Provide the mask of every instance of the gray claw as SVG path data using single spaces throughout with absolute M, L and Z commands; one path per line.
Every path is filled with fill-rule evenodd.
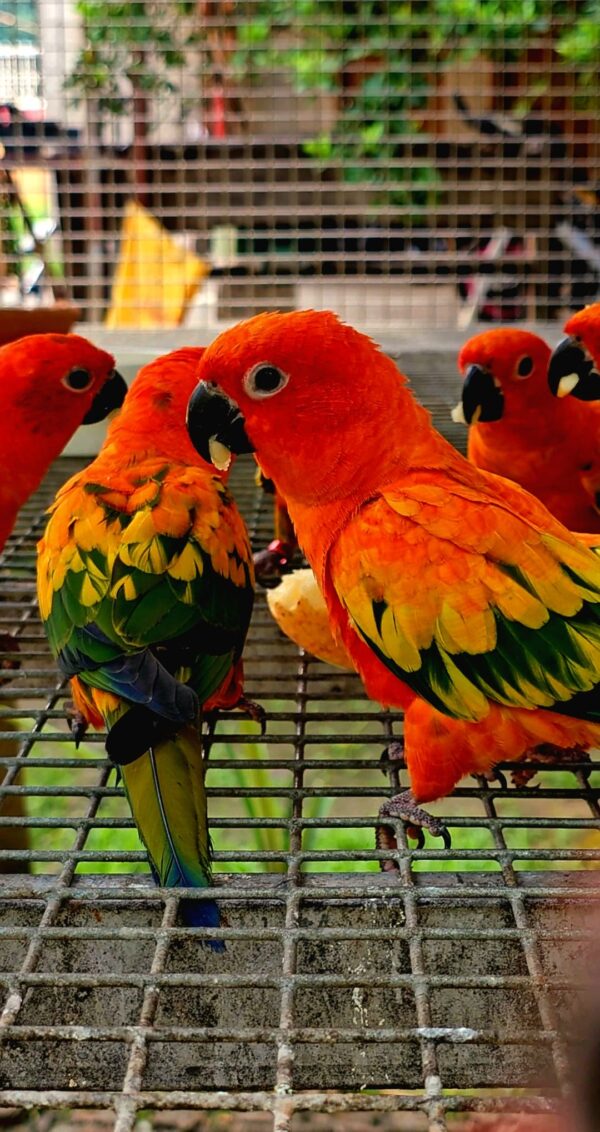
M 432 836 L 441 837 L 447 850 L 451 848 L 451 836 L 444 823 L 424 810 L 416 803 L 412 791 L 408 789 L 388 800 L 381 807 L 379 813 L 379 821 L 383 823 L 391 818 L 402 821 L 407 829 L 407 835 L 417 839 L 417 849 L 422 849 L 425 844 L 423 830 L 427 830 Z
M 405 768 L 404 745 L 401 740 L 393 740 L 382 752 L 379 760 L 381 772 L 385 775 L 387 775 L 390 763 L 396 764 L 399 769 Z

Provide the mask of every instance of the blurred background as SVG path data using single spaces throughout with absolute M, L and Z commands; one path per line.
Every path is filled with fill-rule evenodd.
M 186 326 L 213 330 L 266 308 L 330 307 L 367 329 L 465 328 L 475 321 L 549 321 L 596 298 L 600 292 L 600 161 L 599 92 L 600 4 L 595 0 L 259 0 L 0 0 L 0 302 L 7 308 L 73 303 L 86 321 L 134 329 Z

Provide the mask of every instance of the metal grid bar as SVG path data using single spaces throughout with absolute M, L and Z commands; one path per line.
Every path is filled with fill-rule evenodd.
M 178 924 L 179 893 L 153 888 L 148 877 L 118 871 L 144 862 L 121 792 L 112 782 L 99 735 L 77 756 L 64 728 L 65 687 L 50 660 L 35 612 L 32 551 L 44 525 L 40 509 L 76 464 L 62 460 L 51 473 L 39 497 L 26 506 L 0 565 L 0 628 L 19 635 L 23 668 L 0 692 L 0 758 L 7 775 L 0 785 L 0 835 L 30 834 L 29 846 L 0 847 L 0 862 L 36 870 L 4 877 L 0 897 L 0 1097 L 6 1105 L 113 1108 L 118 1132 L 128 1132 L 141 1109 L 191 1108 L 269 1111 L 277 1132 L 288 1132 L 298 1111 L 424 1113 L 430 1132 L 444 1132 L 448 1115 L 462 1112 L 551 1111 L 568 1086 L 565 1046 L 573 1029 L 567 1006 L 586 986 L 579 957 L 597 937 L 599 834 L 598 769 L 587 784 L 581 768 L 544 767 L 541 787 L 502 790 L 484 782 L 464 782 L 442 807 L 456 843 L 449 855 L 435 845 L 413 850 L 400 827 L 398 850 L 375 850 L 372 819 L 387 790 L 378 768 L 380 750 L 402 726 L 400 717 L 365 701 L 357 678 L 300 655 L 277 631 L 259 594 L 247 659 L 248 694 L 266 704 L 270 723 L 264 741 L 232 713 L 225 713 L 210 753 L 208 793 L 226 952 L 217 957 L 197 944 L 204 932 Z M 454 362 L 448 355 L 403 355 L 400 363 L 444 430 L 455 391 Z M 233 484 L 258 547 L 270 536 L 270 503 L 255 489 L 249 463 L 241 460 Z M 379 873 L 378 861 L 395 860 L 399 871 Z M 7 815 L 6 803 L 21 799 L 26 811 Z M 398 790 L 397 771 L 392 768 L 388 790 Z M 21 728 L 17 750 L 10 720 Z M 259 870 L 244 877 L 231 868 Z

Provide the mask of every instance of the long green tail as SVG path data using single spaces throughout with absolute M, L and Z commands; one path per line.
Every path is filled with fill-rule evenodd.
M 211 849 L 208 831 L 202 744 L 198 731 L 191 724 L 181 729 L 176 736 L 152 748 L 133 762 L 121 768 L 124 785 L 138 831 L 147 849 L 153 873 L 162 887 L 208 888 L 211 883 Z M 181 902 L 184 918 L 190 926 L 217 927 L 220 921 L 217 905 L 212 899 L 189 899 Z M 211 940 L 212 948 L 221 950 L 223 945 Z

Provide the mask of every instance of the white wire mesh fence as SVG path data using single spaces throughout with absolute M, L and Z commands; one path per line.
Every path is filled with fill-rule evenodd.
M 7 302 L 69 296 L 88 318 L 131 327 L 220 324 L 271 307 L 332 306 L 352 321 L 379 327 L 467 325 L 472 319 L 547 319 L 597 297 L 600 277 L 598 194 L 600 159 L 598 116 L 598 0 L 286 0 L 13 0 L 0 3 L 0 79 L 4 181 L 4 295 Z M 36 256 L 15 197 L 14 183 L 42 241 L 57 228 Z

